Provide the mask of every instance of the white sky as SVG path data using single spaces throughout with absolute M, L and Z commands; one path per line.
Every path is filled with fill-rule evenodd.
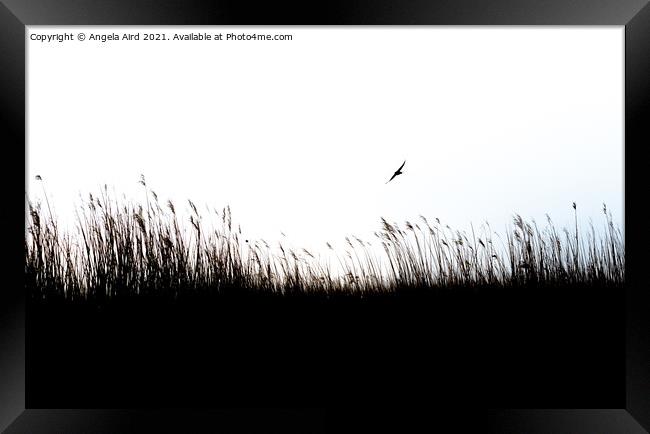
M 293 41 L 130 41 L 45 43 L 28 40 L 28 135 L 27 154 L 30 197 L 40 197 L 40 186 L 32 182 L 36 173 L 42 176 L 52 204 L 62 217 L 70 216 L 80 194 L 95 193 L 104 183 L 131 197 L 141 197 L 140 173 L 163 201 L 171 197 L 182 208 L 188 199 L 220 209 L 229 203 L 247 238 L 281 239 L 280 230 L 298 245 L 318 250 L 327 241 L 340 245 L 347 234 L 371 240 L 381 215 L 392 221 L 417 220 L 420 214 L 462 230 L 488 220 L 495 230 L 503 229 L 515 212 L 543 223 L 546 212 L 561 226 L 573 220 L 572 201 L 577 201 L 580 216 L 601 222 L 603 201 L 623 225 L 623 116 L 623 27 L 510 27 L 147 27 L 31 27 L 28 34 L 91 33 L 209 32 L 292 33 Z M 405 159 L 404 175 L 384 184 Z

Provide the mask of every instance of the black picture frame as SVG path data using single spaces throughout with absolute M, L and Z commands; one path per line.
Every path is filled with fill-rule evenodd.
M 3 165 L 1 173 L 4 199 L 0 209 L 2 260 L 0 264 L 5 283 L 0 294 L 0 429 L 9 432 L 144 432 L 156 425 L 179 431 L 185 426 L 197 427 L 199 423 L 228 424 L 241 427 L 242 416 L 257 418 L 260 426 L 279 428 L 291 425 L 296 430 L 319 432 L 332 428 L 337 433 L 340 413 L 324 410 L 279 411 L 243 410 L 193 412 L 176 418 L 168 412 L 123 410 L 49 410 L 25 408 L 25 301 L 23 280 L 24 216 L 24 192 L 16 180 L 25 178 L 25 46 L 25 27 L 32 25 L 393 25 L 520 25 L 625 26 L 625 214 L 626 252 L 626 326 L 625 355 L 626 396 L 624 408 L 592 411 L 564 409 L 551 410 L 519 409 L 484 410 L 481 422 L 488 432 L 642 432 L 650 429 L 650 299 L 642 270 L 646 267 L 648 231 L 644 226 L 645 186 L 643 149 L 650 141 L 648 115 L 650 83 L 650 7 L 647 0 L 579 0 L 575 1 L 501 0 L 486 2 L 479 0 L 394 2 L 387 0 L 344 2 L 285 2 L 187 1 L 163 0 L 156 2 L 141 0 L 83 1 L 3 0 L 0 6 L 0 71 Z M 434 409 L 412 411 L 409 417 L 432 413 Z M 414 419 L 436 426 L 438 421 L 425 417 Z M 387 418 L 387 411 L 364 416 Z M 398 417 L 391 420 L 396 423 L 406 420 Z M 253 430 L 253 426 L 244 424 L 244 430 Z

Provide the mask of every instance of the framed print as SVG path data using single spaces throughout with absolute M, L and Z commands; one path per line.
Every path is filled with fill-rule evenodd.
M 8 432 L 212 432 L 216 430 L 304 432 L 373 431 L 380 427 L 407 432 L 422 426 L 480 432 L 642 432 L 649 429 L 648 297 L 642 272 L 644 261 L 642 150 L 647 139 L 649 8 L 645 1 L 549 3 L 526 1 L 486 5 L 470 0 L 455 4 L 439 2 L 331 4 L 196 2 L 190 4 L 129 2 L 5 2 L 0 6 L 6 203 L 0 210 L 5 228 L 0 375 L 0 428 Z

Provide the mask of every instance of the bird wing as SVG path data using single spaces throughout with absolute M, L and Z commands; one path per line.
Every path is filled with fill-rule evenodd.
M 403 162 L 403 163 L 397 171 L 397 172 L 401 171 L 401 170 L 404 166 L 406 161 Z
M 394 173 L 390 179 L 386 182 L 386 184 L 393 180 L 397 175 L 397 171 L 396 173 Z

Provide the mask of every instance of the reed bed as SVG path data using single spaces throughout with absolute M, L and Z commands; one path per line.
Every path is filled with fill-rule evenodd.
M 575 227 L 557 231 L 549 216 L 543 227 L 516 215 L 502 238 L 486 224 L 476 231 L 462 232 L 421 216 L 417 222 L 393 223 L 382 218 L 372 243 L 356 238 L 346 238 L 346 248 L 338 253 L 327 243 L 336 260 L 335 267 L 305 249 L 297 250 L 280 245 L 274 250 L 267 242 L 242 239 L 241 230 L 233 225 L 231 209 L 212 210 L 208 225 L 193 202 L 188 201 L 189 217 L 180 217 L 173 202 L 161 203 L 142 178 L 141 182 L 146 192 L 145 203 L 121 203 L 104 189 L 95 197 L 91 195 L 78 207 L 75 229 L 63 231 L 48 204 L 28 202 L 25 244 L 25 274 L 28 293 L 39 298 L 53 297 L 99 299 L 127 295 L 168 295 L 258 292 L 277 294 L 359 294 L 390 293 L 407 289 L 430 289 L 494 287 L 622 286 L 624 279 L 625 260 L 623 235 L 603 205 L 603 223 L 581 232 L 577 222 L 577 208 L 574 203 Z

